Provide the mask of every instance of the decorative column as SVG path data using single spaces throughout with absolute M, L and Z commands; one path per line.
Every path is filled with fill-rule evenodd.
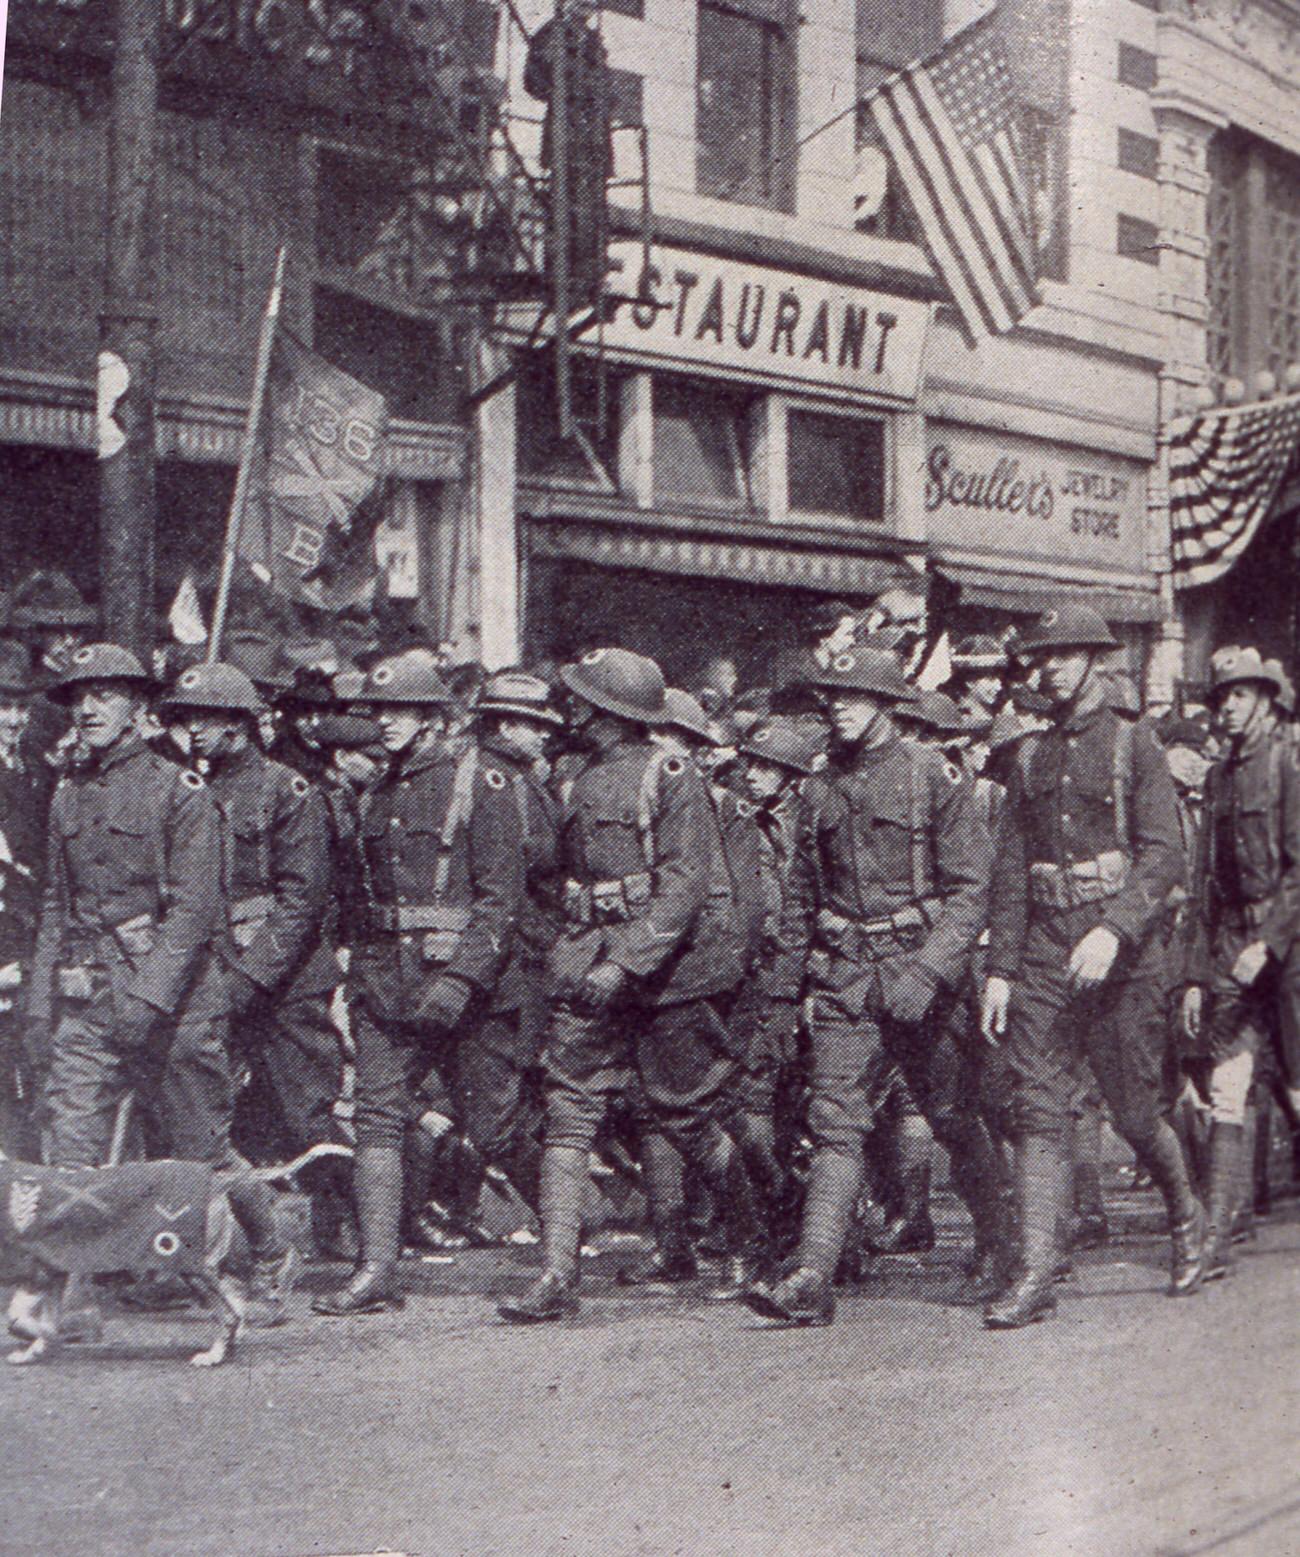
M 1147 552 L 1149 564 L 1161 577 L 1162 600 L 1167 613 L 1147 664 L 1147 705 L 1165 709 L 1172 704 L 1175 686 L 1183 671 L 1184 628 L 1172 584 L 1168 482 L 1168 451 L 1163 432 L 1172 417 L 1194 410 L 1197 393 L 1207 383 L 1207 201 L 1208 191 L 1207 152 L 1211 138 L 1229 122 L 1220 113 L 1177 89 L 1156 92 L 1151 99 L 1160 139 L 1159 167 L 1161 244 L 1159 305 L 1164 321 L 1165 350 L 1157 387 L 1158 446 L 1148 496 Z

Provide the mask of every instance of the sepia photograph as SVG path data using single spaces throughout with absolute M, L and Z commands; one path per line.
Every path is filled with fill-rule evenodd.
M 1300 1547 L 1300 0 L 7 0 L 0 0 L 0 1467 L 0 1557 L 1288 1557 Z

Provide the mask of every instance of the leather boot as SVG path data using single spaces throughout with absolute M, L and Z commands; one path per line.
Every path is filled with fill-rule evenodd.
M 558 1321 L 575 1315 L 579 1309 L 579 1303 L 570 1284 L 558 1272 L 547 1270 L 517 1298 L 504 1300 L 498 1306 L 498 1314 L 507 1322 L 519 1324 L 534 1324 Z
M 798 1267 L 771 1287 L 757 1281 L 743 1295 L 743 1301 L 754 1312 L 763 1317 L 804 1327 L 817 1327 L 830 1325 L 834 1319 L 835 1303 L 831 1280 L 822 1273 L 806 1267 Z
M 354 1182 L 362 1250 L 362 1263 L 347 1285 L 339 1291 L 322 1295 L 311 1304 L 315 1312 L 329 1316 L 379 1313 L 402 1307 L 403 1300 L 396 1292 L 397 1265 L 400 1252 L 403 1185 L 403 1157 L 400 1148 L 384 1146 L 361 1146 L 357 1147 Z
M 932 1168 L 930 1149 L 927 1141 L 924 1157 L 917 1154 L 905 1155 L 899 1176 L 901 1193 L 901 1200 L 897 1213 L 889 1218 L 881 1232 L 869 1241 L 872 1252 L 878 1254 L 924 1253 L 933 1250 L 936 1244 L 936 1234 L 929 1208 Z
M 1163 1196 L 1169 1217 L 1171 1242 L 1170 1282 L 1166 1293 L 1172 1297 L 1186 1297 L 1199 1290 L 1202 1280 L 1202 1264 L 1205 1234 L 1205 1211 L 1192 1189 L 1185 1159 L 1176 1134 L 1164 1118 L 1158 1121 L 1153 1137 L 1144 1154 L 1144 1163 Z
M 684 1207 L 679 1207 L 669 1215 L 661 1217 L 656 1228 L 657 1247 L 647 1262 L 637 1269 L 620 1273 L 618 1280 L 621 1285 L 631 1286 L 686 1283 L 698 1276 L 698 1265 L 688 1237 Z
M 1015 1202 L 1022 1243 L 1020 1267 L 1006 1291 L 984 1308 L 984 1325 L 994 1329 L 1017 1329 L 1050 1316 L 1057 1309 L 1054 1285 L 1058 1257 L 1057 1232 L 1069 1162 L 1059 1142 L 1045 1137 L 1027 1137 L 1017 1144 L 1014 1169 Z
M 1211 1137 L 1206 1236 L 1203 1263 L 1203 1281 L 1211 1281 L 1225 1278 L 1235 1273 L 1235 1262 L 1232 1252 L 1232 1228 L 1234 1211 L 1238 1198 L 1244 1143 L 1244 1127 L 1215 1121 Z

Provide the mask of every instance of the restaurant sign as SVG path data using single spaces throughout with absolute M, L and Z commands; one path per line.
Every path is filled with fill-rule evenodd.
M 812 384 L 912 401 L 918 394 L 930 304 L 736 261 L 655 245 L 646 271 L 641 244 L 628 241 L 611 245 L 611 290 L 622 298 L 603 330 L 603 344 L 710 370 L 737 371 L 803 385 Z
M 1147 503 L 1147 467 L 1143 463 L 1107 453 L 933 421 L 928 425 L 925 488 L 928 539 L 982 551 L 1026 555 L 1140 570 L 1145 568 L 1145 526 Z

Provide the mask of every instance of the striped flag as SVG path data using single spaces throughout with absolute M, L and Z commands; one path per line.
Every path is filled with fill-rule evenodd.
M 1032 238 L 1032 218 L 1015 102 L 1004 46 L 989 12 L 949 40 L 940 52 L 885 80 L 863 104 L 909 204 L 926 253 L 957 307 L 970 343 L 1009 330 L 1039 302 Z
M 1169 427 L 1169 496 L 1174 584 L 1183 588 L 1210 583 L 1231 569 L 1272 509 L 1289 477 L 1300 477 L 1300 394 L 1279 399 L 1235 408 L 1222 408 L 1175 420 Z

